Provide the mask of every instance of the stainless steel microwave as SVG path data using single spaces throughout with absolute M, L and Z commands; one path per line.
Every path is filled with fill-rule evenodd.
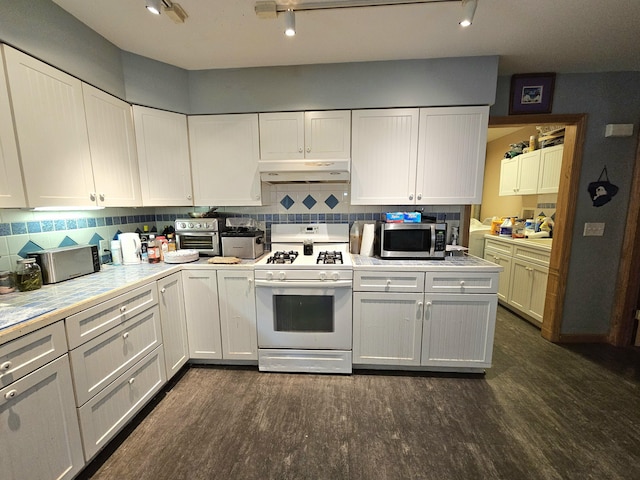
M 399 259 L 444 259 L 446 254 L 446 247 L 447 227 L 446 223 L 381 223 L 378 230 L 380 251 L 380 258 Z

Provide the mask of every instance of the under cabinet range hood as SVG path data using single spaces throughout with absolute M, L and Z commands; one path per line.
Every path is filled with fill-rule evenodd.
M 259 170 L 262 182 L 267 183 L 348 183 L 350 179 L 350 159 L 321 159 L 317 160 L 303 159 L 295 159 L 291 160 L 259 160 Z

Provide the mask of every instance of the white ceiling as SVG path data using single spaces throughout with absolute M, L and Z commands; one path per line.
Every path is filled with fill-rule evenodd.
M 465 30 L 457 24 L 462 10 L 459 2 L 445 2 L 296 12 L 296 37 L 284 37 L 283 18 L 261 19 L 254 14 L 255 0 L 177 0 L 189 16 L 184 24 L 175 24 L 166 15 L 154 16 L 146 11 L 143 0 L 52 0 L 121 49 L 189 70 L 266 66 L 490 55 L 500 55 L 500 74 L 536 72 L 562 72 L 640 71 L 640 36 L 637 23 L 640 18 L 640 0 L 479 0 L 473 25 Z

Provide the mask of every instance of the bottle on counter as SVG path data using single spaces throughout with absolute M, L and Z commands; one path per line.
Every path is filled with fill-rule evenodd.
M 174 237 L 174 234 L 171 233 L 167 235 L 168 243 L 168 251 L 175 251 L 177 250 L 177 246 L 176 241 Z
M 361 245 L 362 234 L 359 223 L 355 220 L 350 231 L 350 253 L 355 254 L 359 254 Z
M 168 242 L 167 238 L 163 235 L 158 235 L 160 236 L 156 236 L 156 245 L 159 249 L 160 255 L 160 261 L 164 261 L 164 255 L 168 250 Z
M 22 292 L 35 290 L 42 287 L 42 276 L 40 267 L 36 262 L 36 258 L 28 258 L 26 259 L 22 259 L 18 261 L 16 273 L 16 278 L 17 288 Z
M 143 232 L 140 236 L 141 243 L 140 250 L 141 262 L 146 263 L 148 262 L 148 245 L 149 233 L 149 229 L 148 225 L 143 225 Z
M 155 235 L 150 233 L 147 247 L 148 261 L 150 263 L 160 263 L 160 246 L 157 244 Z
M 115 265 L 122 265 L 123 261 L 122 251 L 121 248 L 121 244 L 119 240 L 112 240 L 110 245 L 112 264 Z

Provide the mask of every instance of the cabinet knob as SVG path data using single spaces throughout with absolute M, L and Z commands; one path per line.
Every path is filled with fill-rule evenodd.
M 463 287 L 464 287 L 465 283 L 465 281 L 463 280 L 460 281 L 460 286 Z
M 133 385 L 135 381 L 135 377 L 133 377 L 129 379 L 128 382 L 129 385 Z
M 8 371 L 11 367 L 12 366 L 12 362 L 10 361 L 6 361 L 0 365 L 0 371 L 4 372 Z
M 412 193 L 410 194 L 409 195 L 409 200 L 413 200 L 414 198 L 414 194 Z
M 122 338 L 126 340 L 129 336 L 129 332 L 125 332 L 124 334 L 123 332 Z
M 309 153 L 311 152 L 311 148 L 309 147 L 308 146 L 306 150 L 308 154 Z
M 166 288 L 162 287 L 164 288 L 161 288 L 160 293 L 164 294 L 166 292 Z
M 433 306 L 432 305 L 432 303 L 433 302 L 430 301 L 426 302 L 426 306 L 429 307 Z
M 422 195 L 420 192 L 417 196 L 417 200 L 421 200 L 422 199 Z
M 104 202 L 105 200 L 105 195 L 104 193 L 100 193 L 99 196 L 100 201 Z
M 125 313 L 127 309 L 127 307 L 126 306 L 122 306 L 120 309 L 121 314 L 122 313 Z
M 192 195 L 187 195 L 187 199 L 190 200 L 192 199 Z
M 95 201 L 96 199 L 96 194 L 92 192 L 92 193 L 89 194 L 89 196 L 91 201 Z
M 17 390 L 13 389 L 5 393 L 4 397 L 8 400 L 13 398 L 18 394 Z

